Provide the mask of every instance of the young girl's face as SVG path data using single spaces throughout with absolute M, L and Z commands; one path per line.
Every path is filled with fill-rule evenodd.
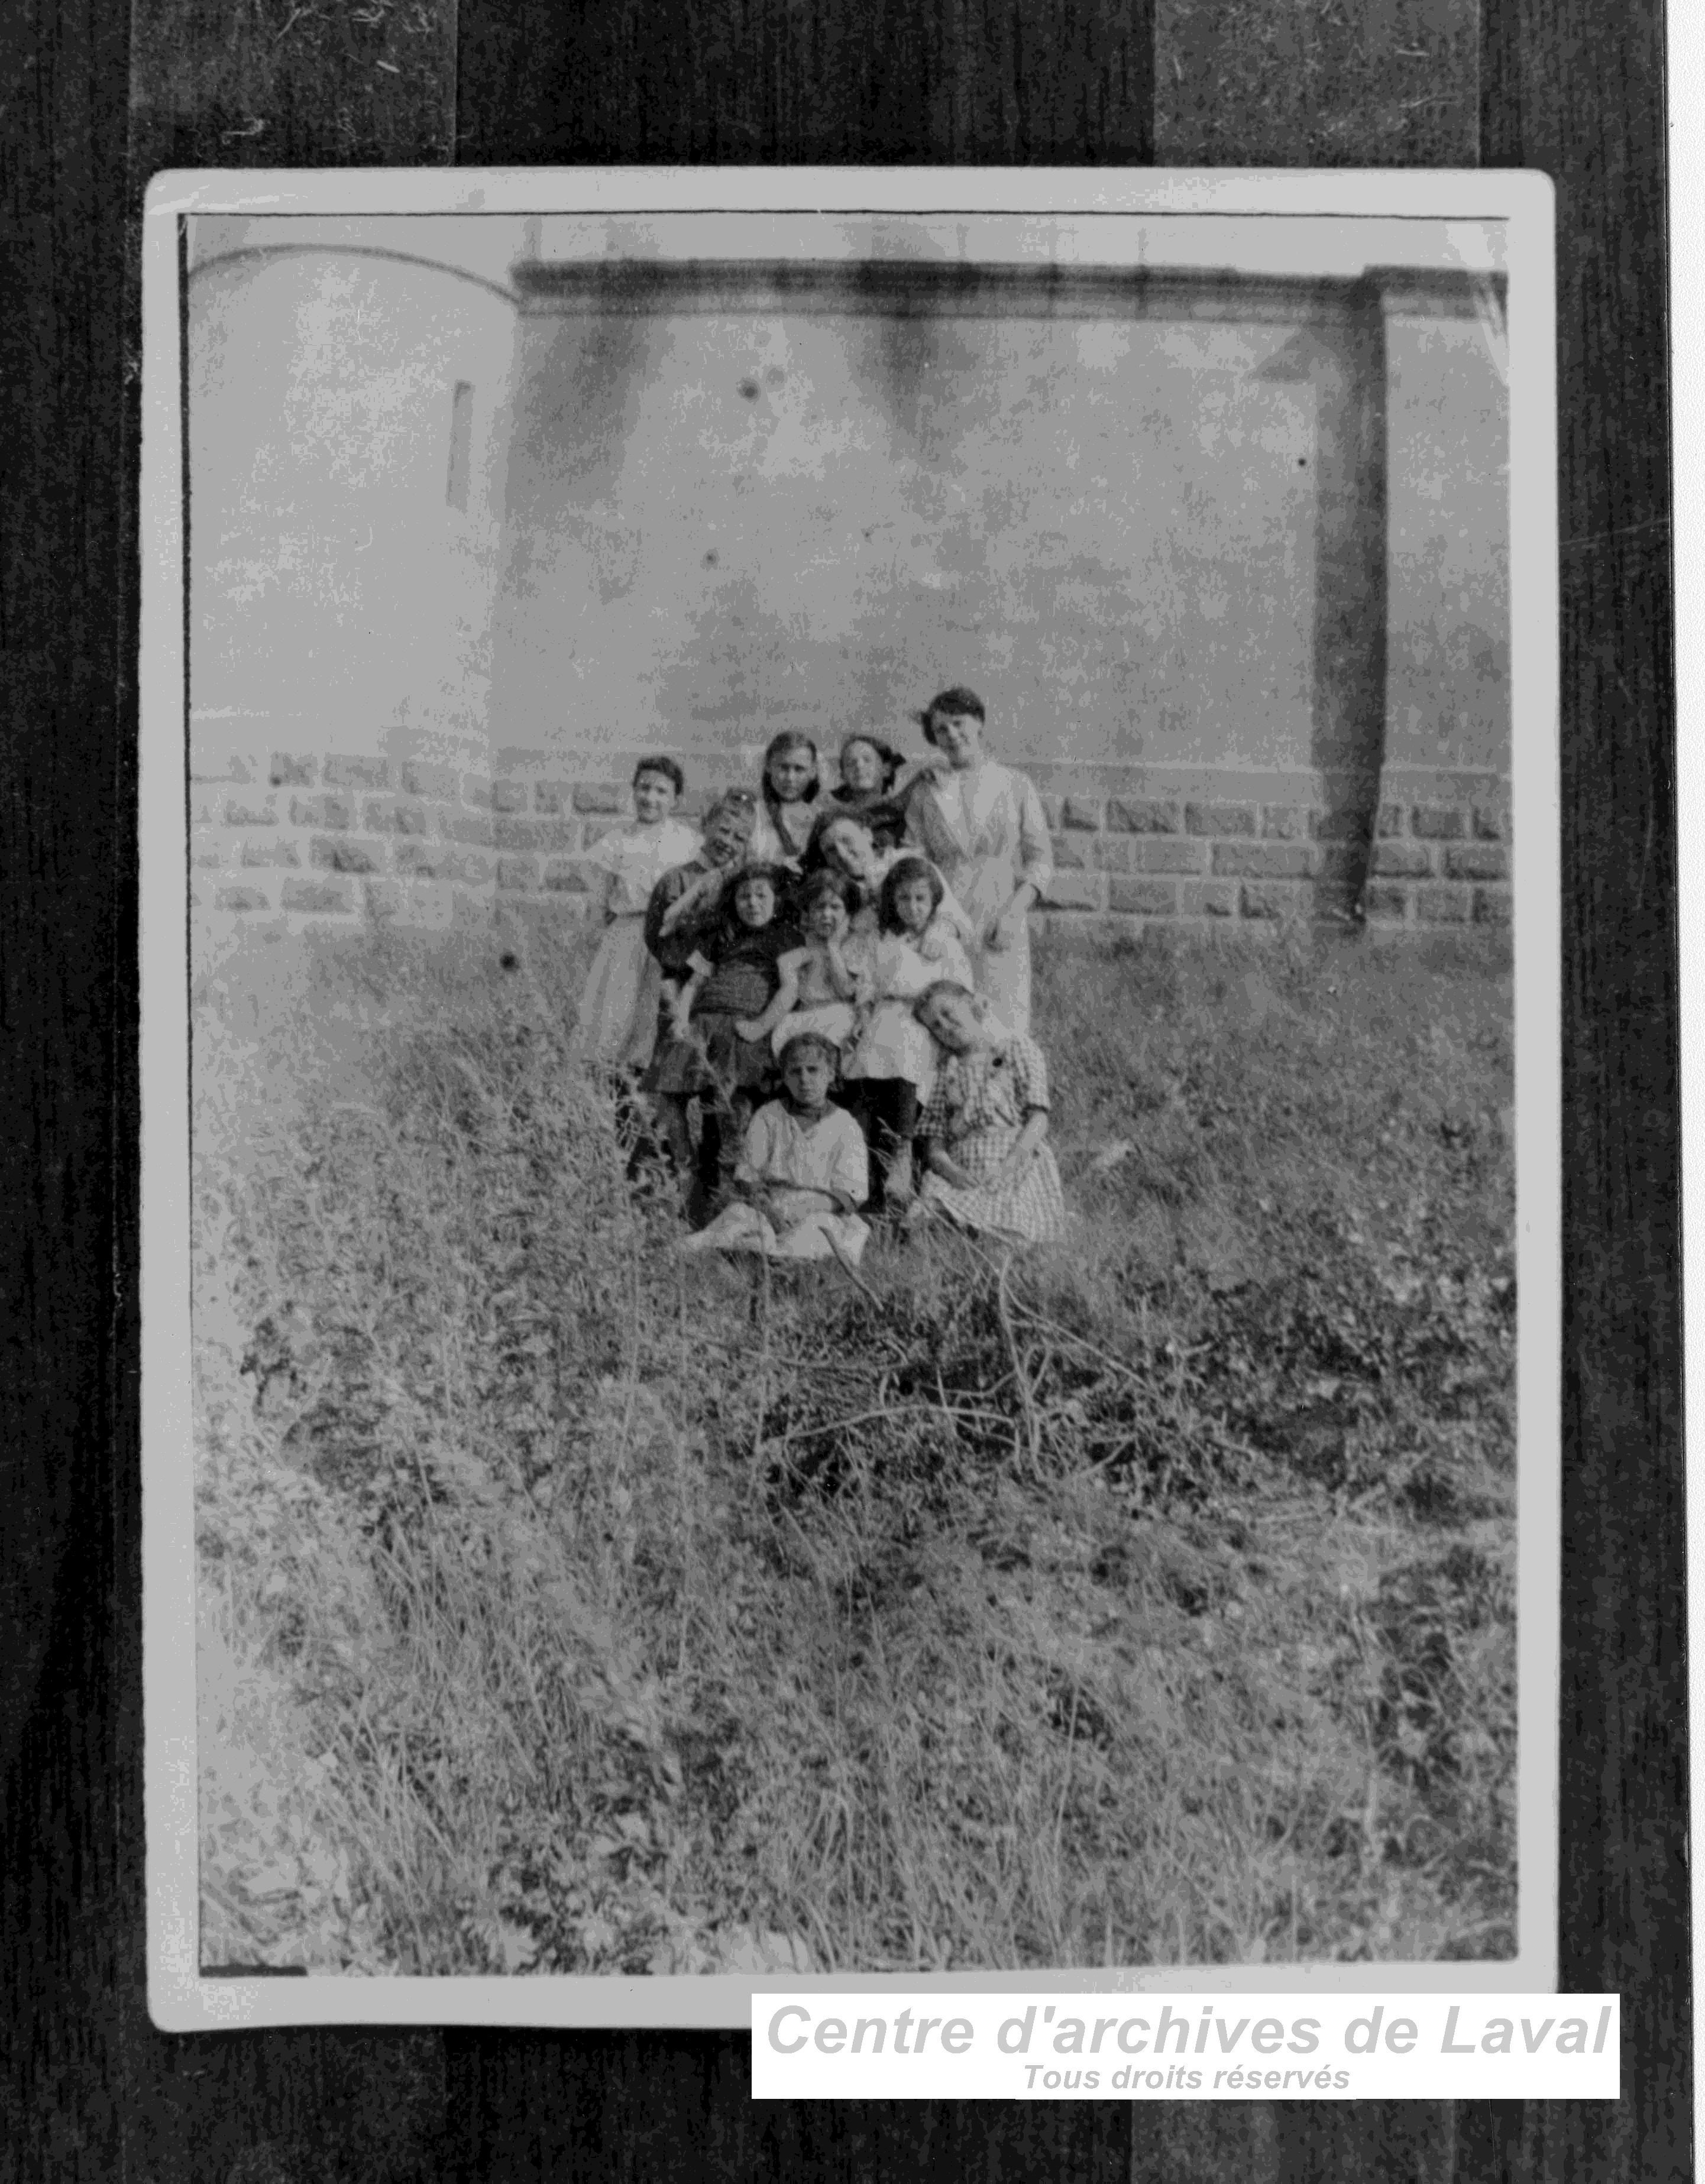
M 954 993 L 936 994 L 921 1004 L 917 1012 L 919 1020 L 935 1039 L 952 1054 L 966 1054 L 986 1043 L 984 1030 L 972 996 Z
M 642 772 L 636 777 L 633 790 L 635 815 L 640 824 L 655 824 L 668 816 L 675 803 L 675 788 L 670 777 L 659 772 Z
M 808 1045 L 789 1054 L 783 1072 L 783 1081 L 794 1106 L 806 1112 L 815 1112 L 825 1106 L 830 1086 L 832 1072 L 828 1056 L 817 1047 Z
M 860 879 L 868 872 L 874 858 L 874 843 L 868 829 L 850 820 L 841 820 L 825 830 L 823 838 L 824 851 L 846 875 Z
M 738 862 L 753 832 L 754 815 L 751 808 L 725 807 L 709 822 L 705 837 L 705 850 L 715 864 L 724 865 Z
M 767 778 L 776 799 L 782 803 L 797 802 L 804 797 L 815 776 L 815 763 L 810 752 L 803 747 L 788 746 L 777 752 L 768 762 Z
M 895 889 L 893 900 L 895 916 L 904 930 L 914 934 L 922 933 L 929 924 L 934 913 L 933 891 L 928 880 L 920 876 L 903 880 Z
M 813 940 L 826 943 L 844 938 L 848 929 L 849 919 L 846 905 L 838 896 L 826 893 L 811 902 L 806 914 L 805 924 L 808 934 Z
M 741 923 L 749 929 L 762 929 L 772 921 L 775 908 L 775 894 L 773 883 L 767 877 L 755 876 L 741 881 L 736 887 L 735 900 L 736 915 Z
M 841 756 L 841 775 L 843 786 L 853 794 L 866 794 L 879 791 L 882 786 L 883 764 L 875 747 L 868 742 L 858 741 L 848 744 Z

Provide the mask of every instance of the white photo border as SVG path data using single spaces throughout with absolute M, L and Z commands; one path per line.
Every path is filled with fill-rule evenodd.
M 1486 171 L 1108 171 L 1080 169 L 622 169 L 604 170 L 284 170 L 161 174 L 148 187 L 143 220 L 140 824 L 143 1559 L 148 1999 L 154 2024 L 166 2031 L 356 2023 L 746 2030 L 754 1992 L 844 1990 L 842 1976 L 202 1977 L 198 1969 L 194 1557 L 191 1399 L 182 223 L 191 215 L 1118 215 L 1502 222 L 1507 239 L 1518 1261 L 1518 1953 L 1491 1962 L 1125 1968 L 1024 1973 L 1027 1992 L 1207 1994 L 1272 1991 L 1555 1992 L 1557 1963 L 1557 1750 L 1560 1748 L 1561 907 L 1553 189 L 1543 175 Z M 1015 1969 L 918 1978 L 857 1976 L 861 1986 L 936 1993 L 1005 1990 Z

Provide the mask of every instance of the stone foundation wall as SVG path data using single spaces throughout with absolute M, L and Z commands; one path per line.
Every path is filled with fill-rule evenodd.
M 1376 800 L 1331 777 L 1199 769 L 1074 768 L 1038 760 L 1024 766 L 1042 795 L 1053 838 L 1056 873 L 1039 910 L 1050 922 L 1266 933 L 1286 923 L 1363 921 L 1378 937 L 1512 921 L 1508 783 L 1496 775 L 1389 768 Z M 584 856 L 601 833 L 628 813 L 629 758 L 616 778 L 565 778 L 539 762 L 491 775 L 421 760 L 275 752 L 233 759 L 191 783 L 191 920 L 204 948 L 243 924 L 358 928 L 370 921 L 429 929 L 512 916 L 525 922 L 584 917 L 596 900 Z M 684 816 L 703 811 L 714 785 L 695 783 L 683 803 Z M 716 783 L 757 771 L 723 765 Z

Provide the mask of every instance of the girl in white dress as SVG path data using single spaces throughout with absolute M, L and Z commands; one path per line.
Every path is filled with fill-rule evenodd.
M 868 1191 L 868 1165 L 864 1138 L 851 1117 L 828 1100 L 836 1070 L 833 1042 L 808 1030 L 794 1036 L 781 1057 L 785 1097 L 761 1106 L 749 1123 L 733 1181 L 734 1198 L 704 1229 L 684 1240 L 680 1248 L 688 1253 L 714 1250 L 751 1251 L 781 1259 L 825 1259 L 838 1253 L 856 1266 L 870 1232 L 858 1212 Z
M 633 780 L 634 819 L 602 834 L 584 859 L 602 878 L 605 933 L 581 995 L 569 1050 L 573 1058 L 596 1067 L 627 1073 L 642 1070 L 649 1063 L 656 1037 L 661 987 L 660 968 L 645 944 L 646 912 L 653 890 L 663 874 L 696 857 L 701 840 L 696 830 L 671 815 L 685 784 L 680 767 L 671 757 L 652 755 L 639 761 Z
M 878 932 L 871 943 L 868 972 L 873 997 L 845 1066 L 843 1098 L 864 1131 L 875 1162 L 874 1206 L 905 1204 L 913 1195 L 912 1149 L 920 1108 L 932 1093 L 936 1072 L 936 1044 L 914 1016 L 913 1003 L 930 985 L 948 978 L 970 989 L 972 978 L 958 930 L 945 906 L 946 891 L 940 876 L 924 858 L 903 853 L 885 875 L 879 894 Z
M 969 912 L 975 931 L 968 950 L 977 994 L 987 1000 L 992 1014 L 1009 1031 L 1026 1034 L 1030 1022 L 1031 976 L 1027 913 L 1053 878 L 1051 839 L 1039 797 L 1028 778 L 992 760 L 984 749 L 985 708 L 975 693 L 957 687 L 937 694 L 920 717 L 925 736 L 942 757 L 937 771 L 915 783 L 907 800 L 908 832 Z

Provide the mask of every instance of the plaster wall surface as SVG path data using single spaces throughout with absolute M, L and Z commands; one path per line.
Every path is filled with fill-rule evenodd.
M 217 775 L 226 760 L 273 749 L 418 755 L 481 763 L 485 745 L 492 609 L 500 533 L 501 463 L 516 320 L 512 301 L 462 271 L 353 252 L 299 248 L 204 259 L 191 277 L 188 326 L 192 769 Z
M 942 684 L 964 680 L 985 696 L 1003 751 L 1072 764 L 1310 766 L 1317 401 L 1311 376 L 1286 364 L 1296 329 L 1283 326 L 984 317 L 609 313 L 530 317 L 523 321 L 494 665 L 493 747 L 558 757 L 657 744 L 692 753 L 733 752 L 797 723 L 831 745 L 852 728 L 875 726 L 915 744 L 908 714 Z
M 1508 399 L 1496 325 L 1472 318 L 1393 316 L 1386 324 L 1389 501 L 1389 617 L 1385 756 L 1388 766 L 1508 771 L 1511 733 L 1508 462 Z

